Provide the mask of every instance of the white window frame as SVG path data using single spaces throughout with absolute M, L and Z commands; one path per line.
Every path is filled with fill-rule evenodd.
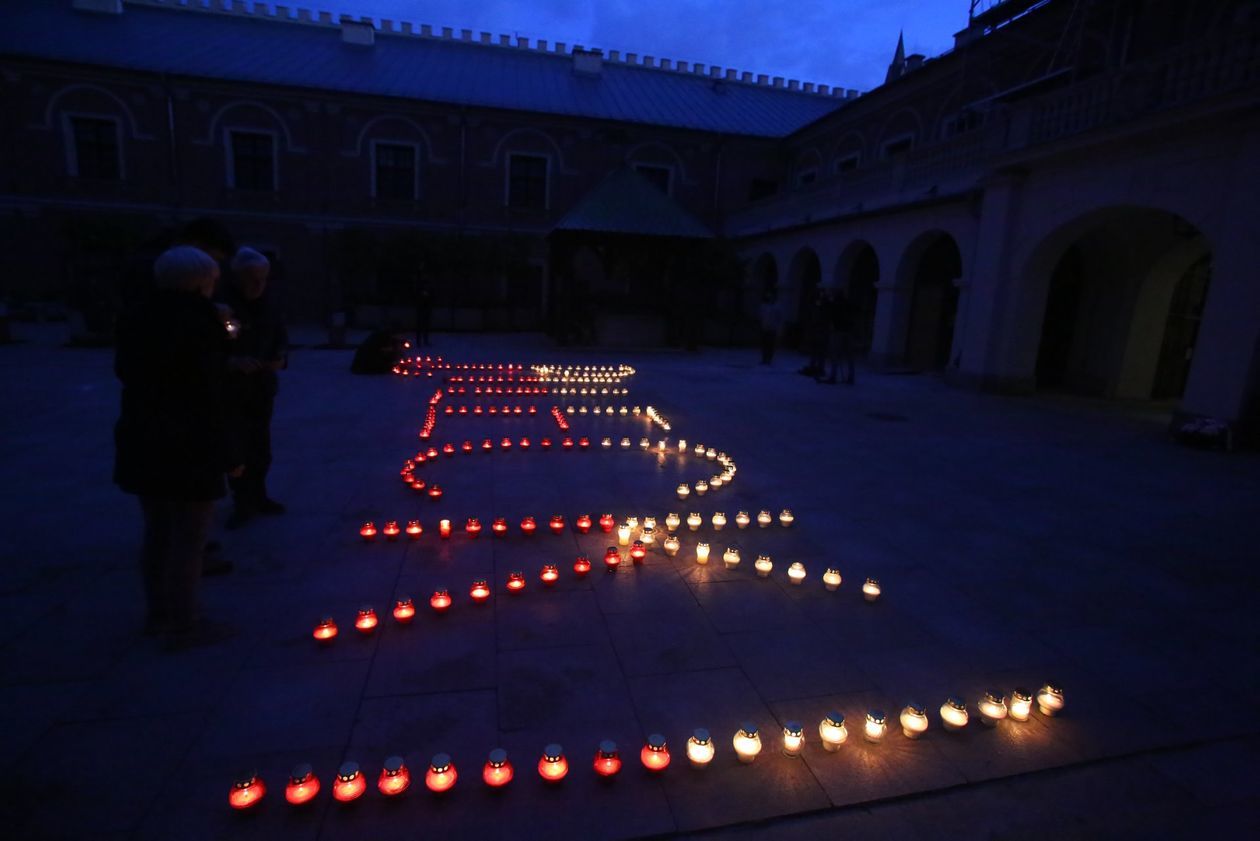
M 118 181 L 126 181 L 125 159 L 121 121 L 116 115 L 75 111 L 62 113 L 67 175 L 71 177 L 79 178 L 78 152 L 73 120 L 79 118 L 106 121 L 114 124 L 118 162 Z
M 887 150 L 891 146 L 906 140 L 910 140 L 910 145 L 901 154 L 906 154 L 914 150 L 915 144 L 915 132 L 906 132 L 887 139 L 880 145 L 880 156 L 883 161 L 892 159 Z
M 278 134 L 275 130 L 245 126 L 228 126 L 223 128 L 223 143 L 225 151 L 226 173 L 226 186 L 231 189 L 238 189 L 236 184 L 234 154 L 232 139 L 233 133 L 264 135 L 271 137 L 272 150 L 273 180 L 272 194 L 280 192 L 279 167 L 279 141 Z M 248 190 L 248 192 L 257 192 L 261 193 L 265 191 Z
M 543 211 L 550 211 L 550 173 L 552 163 L 550 154 L 521 150 L 512 150 L 507 152 L 505 159 L 506 163 L 504 170 L 504 207 L 514 210 L 529 210 L 525 208 L 513 208 L 510 202 L 511 168 L 512 158 L 519 157 L 540 158 L 546 162 L 544 189 L 544 202 Z
M 375 138 L 370 141 L 369 154 L 370 158 L 369 187 L 370 197 L 374 199 L 378 198 L 377 180 L 377 144 L 411 147 L 413 151 L 413 180 L 411 201 L 418 201 L 420 194 L 421 145 L 415 141 L 397 140 L 386 138 Z
M 644 168 L 664 170 L 668 173 L 665 195 L 672 196 L 672 190 L 674 179 L 674 167 L 669 164 L 660 164 L 648 162 L 634 162 L 633 165 L 637 173 Z
M 853 171 L 861 167 L 862 156 L 860 151 L 839 156 L 834 159 L 832 168 L 833 174 L 842 174 Z M 841 165 L 849 161 L 853 161 L 854 165 L 848 169 L 843 169 Z

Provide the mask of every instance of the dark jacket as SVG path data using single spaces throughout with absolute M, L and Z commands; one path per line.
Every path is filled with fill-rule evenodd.
M 268 291 L 253 301 L 245 299 L 231 283 L 226 283 L 220 300 L 229 307 L 240 325 L 236 338 L 230 341 L 229 354 L 233 356 L 251 357 L 267 363 L 283 359 L 287 352 L 288 338 L 281 314 Z M 248 415 L 260 408 L 269 406 L 278 391 L 278 376 L 269 368 L 246 374 L 229 370 L 227 384 L 230 399 L 236 408 Z
M 118 322 L 115 372 L 122 384 L 121 411 L 115 430 L 116 455 L 114 481 L 127 493 L 186 501 L 213 500 L 225 494 L 224 473 L 236 464 L 224 414 L 224 382 L 226 371 L 227 333 L 212 302 L 194 293 L 158 291 L 128 310 Z

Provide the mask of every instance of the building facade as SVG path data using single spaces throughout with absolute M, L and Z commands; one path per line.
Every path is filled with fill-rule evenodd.
M 269 4 L 68 0 L 17 11 L 0 37 L 7 296 L 101 297 L 92 279 L 116 274 L 136 250 L 187 218 L 209 215 L 224 219 L 239 238 L 278 256 L 288 310 L 311 320 L 346 311 L 365 324 L 404 318 L 418 283 L 435 290 L 437 327 L 535 329 L 572 310 L 554 297 L 579 279 L 594 303 L 579 317 L 602 320 L 601 341 L 626 335 L 614 312 L 662 322 L 654 337 L 678 342 L 672 311 L 705 312 L 688 334 L 710 342 L 750 338 L 755 303 L 766 288 L 776 288 L 795 338 L 817 288 L 844 286 L 860 312 L 859 332 L 873 365 L 890 370 L 937 370 L 956 383 L 1003 391 L 1058 390 L 1105 398 L 1167 402 L 1181 414 L 1225 419 L 1245 431 L 1260 413 L 1260 254 L 1251 230 L 1260 216 L 1260 116 L 1260 14 L 1245 0 L 1004 1 L 971 18 L 950 52 L 934 58 L 896 53 L 885 84 L 865 94 L 683 62 L 382 21 L 338 20 Z M 616 172 L 629 168 L 714 236 L 703 248 L 682 248 L 666 231 L 642 241 L 617 228 L 554 246 L 557 227 Z M 655 263 L 632 259 L 652 242 L 669 243 Z M 723 248 L 743 259 L 743 270 L 705 270 L 726 263 Z

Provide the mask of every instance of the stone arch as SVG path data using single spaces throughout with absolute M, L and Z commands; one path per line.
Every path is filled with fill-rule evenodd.
M 905 340 L 902 344 L 904 363 L 917 370 L 943 370 L 953 363 L 954 329 L 959 300 L 958 282 L 963 274 L 962 252 L 954 235 L 940 228 L 934 228 L 917 235 L 904 250 L 897 266 L 895 286 L 906 294 L 898 296 L 904 302 L 900 313 L 893 314 Z
M 805 329 L 822 280 L 821 263 L 815 249 L 807 244 L 799 248 L 790 261 L 785 282 L 779 286 L 779 299 L 786 323 L 785 340 L 787 344 L 799 344 L 803 338 Z
M 669 144 L 659 140 L 647 140 L 634 145 L 625 153 L 624 160 L 627 164 L 641 163 L 646 164 L 658 163 L 659 161 L 645 159 L 635 160 L 635 156 L 641 152 L 649 150 L 659 150 L 671 160 L 671 165 L 678 174 L 678 183 L 691 183 L 686 173 L 686 166 L 680 154 Z
M 126 122 L 129 126 L 131 138 L 138 140 L 153 140 L 153 135 L 140 132 L 134 113 L 124 100 L 115 93 L 103 87 L 97 85 L 84 83 L 74 83 L 62 88 L 49 98 L 44 111 L 42 128 L 51 129 L 55 127 L 55 116 L 59 102 L 66 96 L 79 91 L 86 91 L 103 96 L 113 102 L 126 118 Z
M 844 289 L 854 312 L 854 342 L 859 350 L 869 350 L 873 339 L 880 272 L 878 256 L 874 246 L 865 239 L 851 241 L 842 251 L 836 261 L 833 273 L 833 286 Z
M 503 163 L 503 159 L 512 139 L 520 137 L 530 137 L 539 139 L 550 148 L 557 166 L 557 170 L 567 170 L 561 148 L 554 138 L 545 132 L 531 127 L 524 127 L 511 130 L 502 136 L 496 144 L 490 157 L 482 164 L 486 166 L 497 166 Z
M 218 129 L 225 115 L 234 109 L 243 108 L 251 108 L 259 110 L 265 113 L 272 119 L 284 138 L 287 151 L 292 152 L 304 152 L 305 148 L 294 145 L 288 124 L 278 111 L 262 102 L 255 100 L 235 100 L 221 106 L 210 119 L 205 137 L 198 142 L 202 145 L 214 145 L 219 142 Z
M 1036 339 L 1033 372 L 1035 386 L 1094 396 L 1129 399 L 1178 398 L 1184 388 L 1198 331 L 1197 324 L 1210 285 L 1211 243 L 1198 227 L 1174 212 L 1147 207 L 1119 206 L 1091 210 L 1055 227 L 1029 252 L 1017 275 L 1027 300 L 1040 305 L 1028 308 L 1020 320 Z
M 903 108 L 889 116 L 883 123 L 877 136 L 878 140 L 874 151 L 877 155 L 881 153 L 884 144 L 904 135 L 911 135 L 914 147 L 924 141 L 923 122 L 917 110 L 913 108 Z
M 364 144 L 373 128 L 384 122 L 396 122 L 407 126 L 419 140 L 422 147 L 425 160 L 431 162 L 435 160 L 431 141 L 427 133 L 421 125 L 409 118 L 401 115 L 383 114 L 374 117 L 366 122 L 357 135 L 353 148 L 344 153 L 350 156 L 358 157 L 363 155 Z

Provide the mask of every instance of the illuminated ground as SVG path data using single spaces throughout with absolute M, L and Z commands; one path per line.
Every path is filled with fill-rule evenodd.
M 141 594 L 133 560 L 139 528 L 135 502 L 109 485 L 116 392 L 107 351 L 58 349 L 59 332 L 18 326 L 23 343 L 0 348 L 5 504 L 0 540 L 0 754 L 10 759 L 0 821 L 20 838 L 604 838 L 706 830 L 758 838 L 957 837 L 966 833 L 1146 836 L 1255 827 L 1260 804 L 1250 784 L 1260 753 L 1256 547 L 1260 545 L 1260 463 L 1255 456 L 1194 452 L 1169 443 L 1159 415 L 1075 401 L 992 398 L 951 389 L 930 378 L 861 376 L 856 388 L 818 386 L 792 373 L 799 361 L 783 357 L 771 370 L 752 365 L 756 352 L 563 354 L 533 337 L 439 337 L 438 349 L 455 359 L 627 362 L 638 368 L 629 402 L 661 406 L 681 435 L 730 451 L 741 469 L 734 488 L 680 505 L 672 488 L 696 472 L 639 452 L 519 453 L 443 461 L 431 469 L 447 492 L 441 504 L 420 500 L 397 481 L 398 463 L 413 449 L 427 384 L 348 375 L 349 353 L 299 350 L 282 382 L 272 489 L 291 512 L 222 537 L 237 572 L 205 583 L 207 612 L 240 630 L 231 642 L 172 656 L 138 633 Z M 579 551 L 600 559 L 604 535 L 437 541 L 437 517 L 601 514 L 785 508 L 798 514 L 796 528 L 707 535 L 716 550 L 738 541 L 746 568 L 696 567 L 688 535 L 676 560 L 654 553 L 644 567 L 576 581 L 567 570 Z M 386 755 L 401 753 L 418 772 L 437 751 L 453 755 L 462 782 L 441 801 L 417 786 L 397 804 L 374 791 L 349 808 L 332 803 L 326 787 L 342 759 L 357 759 L 373 779 Z M 934 711 L 951 692 L 973 703 L 986 688 L 1036 687 L 1049 677 L 1064 684 L 1069 702 L 1063 716 L 946 735 Z M 837 754 L 820 750 L 816 722 L 832 708 L 847 714 L 853 732 L 870 706 L 896 713 L 912 697 L 931 709 L 933 728 L 917 743 L 894 731 L 877 747 L 854 736 Z M 387 619 L 370 639 L 349 628 L 359 603 L 385 609 L 398 591 L 424 598 L 439 583 L 451 587 L 457 606 L 440 620 L 424 610 L 406 630 Z M 434 440 L 555 434 L 542 399 L 537 419 L 441 419 Z M 417 545 L 360 545 L 358 523 L 416 516 L 430 529 Z M 255 815 L 230 814 L 225 795 L 238 770 L 254 766 L 272 789 Z M 326 791 L 304 812 L 285 807 L 281 791 L 289 767 L 310 761 Z M 530 577 L 527 592 L 480 609 L 467 605 L 467 585 L 480 574 L 498 585 L 515 568 Z M 805 587 L 756 579 L 747 567 L 759 551 L 810 568 Z M 476 780 L 488 750 L 506 747 L 519 775 L 509 790 L 493 796 Z M 562 742 L 574 769 L 562 786 L 546 790 L 532 769 L 546 743 Z M 618 741 L 628 765 L 613 785 L 597 785 L 588 763 L 602 738 Z M 675 762 L 662 777 L 649 777 L 634 760 L 649 732 L 667 735 Z M 683 741 L 697 725 L 713 731 L 719 755 L 704 773 L 685 767 Z M 730 735 L 746 719 L 760 725 L 767 747 L 751 767 L 734 762 Z M 575 418 L 573 434 L 639 438 L 642 421 Z M 806 723 L 804 759 L 780 756 L 774 731 L 790 718 Z M 344 631 L 327 651 L 309 639 L 314 620 L 330 612 Z M 883 580 L 884 599 L 867 606 L 857 590 L 867 574 Z M 543 593 L 535 576 L 546 561 L 561 565 L 562 583 Z M 826 593 L 817 578 L 827 564 L 846 576 L 839 594 Z

